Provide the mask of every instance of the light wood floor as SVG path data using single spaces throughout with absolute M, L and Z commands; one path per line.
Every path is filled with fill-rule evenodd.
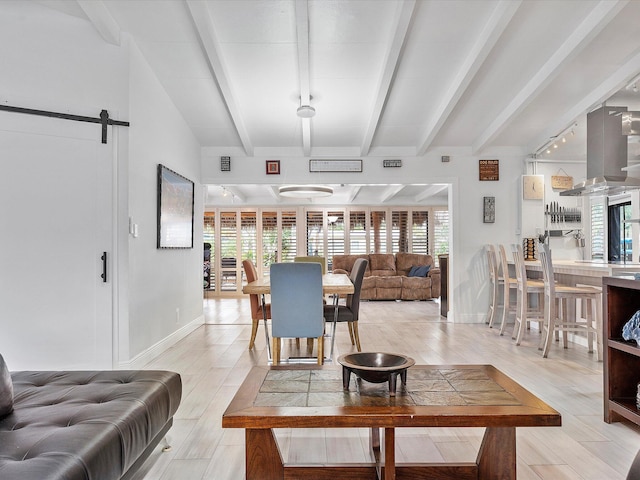
M 412 356 L 418 364 L 487 363 L 493 364 L 560 412 L 564 426 L 549 428 L 521 428 L 517 430 L 518 479 L 580 479 L 607 480 L 624 479 L 629 466 L 640 445 L 640 429 L 632 424 L 617 423 L 609 425 L 603 422 L 603 395 L 602 366 L 585 347 L 570 343 L 566 350 L 557 344 L 553 345 L 548 359 L 543 359 L 537 348 L 538 332 L 527 332 L 521 346 L 516 347 L 511 339 L 484 325 L 446 323 L 439 315 L 439 304 L 432 302 L 362 302 L 361 307 L 360 335 L 363 350 L 397 352 Z M 183 398 L 169 435 L 173 450 L 162 454 L 158 448 L 133 480 L 215 480 L 240 480 L 244 478 L 244 430 L 221 429 L 221 415 L 252 365 L 266 363 L 264 332 L 260 326 L 255 350 L 249 351 L 250 322 L 248 299 L 204 300 L 206 324 L 149 364 L 147 368 L 172 370 L 181 373 L 183 381 Z M 283 456 L 288 463 L 345 462 L 368 462 L 368 434 L 366 430 L 283 430 L 276 432 Z M 397 462 L 474 462 L 484 429 L 454 428 L 430 429 L 397 429 Z M 338 325 L 337 354 L 352 351 L 345 324 Z

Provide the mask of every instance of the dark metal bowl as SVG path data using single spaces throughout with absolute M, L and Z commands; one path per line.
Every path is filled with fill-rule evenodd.
M 350 372 L 352 372 L 362 379 L 372 383 L 378 383 L 389 382 L 390 395 L 395 395 L 397 374 L 401 376 L 401 381 L 406 384 L 406 369 L 416 364 L 412 358 L 403 355 L 378 352 L 360 352 L 339 356 L 338 361 L 343 367 L 343 386 L 346 391 L 349 387 Z

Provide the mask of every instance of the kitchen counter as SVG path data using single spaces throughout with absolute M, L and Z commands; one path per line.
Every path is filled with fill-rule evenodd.
M 557 260 L 553 259 L 554 276 L 558 282 L 573 285 L 580 284 L 601 286 L 602 282 L 602 277 L 609 276 L 615 276 L 632 275 L 636 272 L 640 272 L 640 263 L 631 262 L 623 263 L 609 263 L 604 261 L 594 260 L 590 261 L 576 260 Z M 542 278 L 542 267 L 539 260 L 525 262 L 527 273 L 531 278 Z

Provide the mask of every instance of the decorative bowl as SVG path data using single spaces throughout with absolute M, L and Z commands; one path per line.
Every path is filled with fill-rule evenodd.
M 338 358 L 338 362 L 343 366 L 343 389 L 349 390 L 350 375 L 353 371 L 360 379 L 373 383 L 378 383 L 389 382 L 389 390 L 391 396 L 395 396 L 397 375 L 400 375 L 402 383 L 406 385 L 406 370 L 416 363 L 413 359 L 404 355 L 380 352 L 360 352 L 342 355 Z

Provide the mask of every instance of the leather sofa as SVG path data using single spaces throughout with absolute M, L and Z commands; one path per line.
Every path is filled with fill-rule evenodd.
M 426 300 L 439 297 L 441 288 L 440 277 L 440 269 L 434 267 L 434 261 L 431 255 L 407 253 L 399 253 L 395 254 L 341 255 L 334 255 L 332 272 L 350 274 L 356 259 L 364 258 L 369 261 L 363 281 L 361 293 L 361 300 Z M 409 276 L 412 267 L 429 266 L 429 270 L 426 276 Z
M 10 374 L 13 388 L 13 406 L 0 413 L 0 478 L 27 480 L 117 480 L 131 478 L 168 431 L 181 399 L 182 391 L 181 378 L 177 373 L 162 371 L 34 371 L 14 372 Z M 11 384 L 5 392 L 11 390 Z

